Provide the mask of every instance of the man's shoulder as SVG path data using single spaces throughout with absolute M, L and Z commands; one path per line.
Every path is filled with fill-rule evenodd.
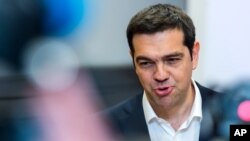
M 143 93 L 136 95 L 127 99 L 120 103 L 108 108 L 102 112 L 102 116 L 103 116 L 107 119 L 108 119 L 110 127 L 118 134 L 126 138 L 132 138 L 136 137 L 143 135 L 147 135 L 147 129 L 145 119 L 143 113 L 142 103 L 142 99 Z
M 121 117 L 123 117 L 129 114 L 134 111 L 134 109 L 142 104 L 142 95 L 144 94 L 140 93 L 142 94 L 138 94 L 134 96 L 128 98 L 119 103 L 112 106 L 104 110 L 103 113 L 104 113 L 110 116 Z
M 207 87 L 196 82 L 197 85 L 200 91 L 200 92 L 202 99 L 202 112 L 203 118 L 201 123 L 200 136 L 200 140 L 203 141 L 211 140 L 214 136 L 217 136 L 214 134 L 217 134 L 215 130 L 217 130 L 217 125 L 222 113 L 222 105 L 218 104 L 220 103 L 220 99 L 223 95 L 224 97 L 224 93 L 220 92 L 216 90 L 211 87 Z
M 204 95 L 211 97 L 221 95 L 225 93 L 217 91 L 215 89 L 208 87 L 205 86 L 200 84 L 201 83 L 196 82 L 196 84 L 198 87 L 202 96 L 206 96 Z

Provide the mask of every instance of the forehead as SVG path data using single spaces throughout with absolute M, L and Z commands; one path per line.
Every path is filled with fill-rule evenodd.
M 138 34 L 134 35 L 133 39 L 134 53 L 135 56 L 141 55 L 154 56 L 161 55 L 165 55 L 178 52 L 182 52 L 188 49 L 187 48 L 183 43 L 184 41 L 184 35 L 182 31 L 177 29 L 173 29 L 171 30 L 167 30 L 150 34 Z

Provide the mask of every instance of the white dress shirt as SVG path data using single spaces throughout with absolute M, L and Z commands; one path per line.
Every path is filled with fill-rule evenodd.
M 192 141 L 199 141 L 200 125 L 202 118 L 202 104 L 200 92 L 195 82 L 192 80 L 195 90 L 195 97 L 191 112 L 187 120 L 184 121 L 184 122 L 176 132 L 171 126 L 169 122 L 163 119 L 158 117 L 152 108 L 150 104 L 144 90 L 143 99 L 143 106 L 144 114 L 147 125 L 148 128 L 151 141 L 185 141 L 183 140 Z

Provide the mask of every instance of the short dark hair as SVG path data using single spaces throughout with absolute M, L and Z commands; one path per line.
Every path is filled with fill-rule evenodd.
M 188 47 L 191 57 L 192 59 L 192 51 L 195 39 L 195 28 L 191 18 L 181 9 L 175 6 L 168 4 L 157 4 L 146 8 L 140 11 L 134 16 L 133 16 L 128 25 L 127 30 L 127 38 L 130 49 L 133 57 L 134 55 L 134 47 L 132 41 L 134 35 L 137 34 L 145 34 L 143 33 L 150 34 L 171 29 L 177 29 L 175 28 L 182 30 L 184 34 L 184 39 L 183 44 Z

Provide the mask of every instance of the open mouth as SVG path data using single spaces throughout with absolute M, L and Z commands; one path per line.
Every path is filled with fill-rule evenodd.
M 159 90 L 163 90 L 163 91 L 168 89 L 170 87 L 165 87 L 163 88 L 158 88 Z
M 173 92 L 173 87 L 169 86 L 170 87 L 159 87 L 155 89 L 154 89 L 156 94 L 159 96 L 165 96 L 171 94 L 172 90 Z

